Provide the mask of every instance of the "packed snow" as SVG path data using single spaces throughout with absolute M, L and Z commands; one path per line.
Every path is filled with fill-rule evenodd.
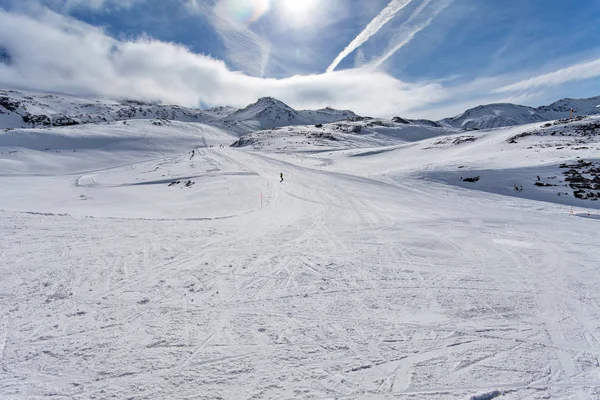
M 221 124 L 153 119 L 0 131 L 0 389 L 0 398 L 131 399 L 575 399 L 600 399 L 600 295 L 599 200 L 594 200 L 600 145 L 599 117 L 470 132 L 420 121 L 388 122 L 352 117 L 347 121 L 263 130 L 239 137 L 240 131 Z

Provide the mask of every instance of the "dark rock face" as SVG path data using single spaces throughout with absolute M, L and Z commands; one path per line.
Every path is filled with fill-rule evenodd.
M 425 119 L 412 119 L 407 121 L 411 122 L 410 123 L 414 124 L 431 126 L 432 127 L 441 128 L 442 126 L 441 124 L 434 121 L 429 120 Z
M 242 137 L 231 145 L 230 147 L 235 147 L 233 148 L 239 147 L 243 147 L 251 145 L 253 142 L 253 140 L 251 138 L 247 137 Z
M 15 111 L 20 107 L 20 103 L 16 101 L 12 100 L 8 97 L 0 97 L 0 106 L 4 107 L 6 110 L 14 112 Z
M 351 128 L 351 133 L 353 133 L 358 134 L 362 132 L 362 127 L 359 125 L 357 125 Z
M 572 190 L 575 197 L 583 200 L 600 201 L 600 163 L 596 163 L 580 160 L 576 163 L 571 165 L 567 164 L 563 164 L 559 167 L 569 169 L 563 173 L 566 176 L 565 181 Z
M 49 126 L 51 125 L 51 121 L 49 117 L 45 115 L 33 115 L 28 113 L 22 116 L 23 123 L 24 122 L 35 127 L 38 126 Z
M 323 133 L 309 133 L 307 136 L 307 138 L 312 139 L 318 139 L 334 141 L 338 141 L 338 139 L 330 133 L 325 132 Z
M 393 117 L 392 120 L 392 122 L 396 123 L 405 124 L 412 124 L 409 121 L 400 117 Z
M 81 123 L 80 122 L 67 116 L 61 116 L 56 118 L 52 121 L 52 125 L 55 126 L 69 126 L 78 125 Z

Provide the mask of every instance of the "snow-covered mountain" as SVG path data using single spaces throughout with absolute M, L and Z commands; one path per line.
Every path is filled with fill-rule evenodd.
M 241 110 L 228 106 L 218 106 L 205 110 L 131 100 L 119 101 L 83 98 L 65 95 L 7 90 L 0 90 L 0 128 L 41 128 L 55 126 L 66 126 L 90 123 L 105 123 L 117 121 L 139 119 L 161 119 L 185 122 L 209 123 L 218 127 L 226 126 L 228 130 L 240 135 L 258 130 L 284 126 L 319 124 L 334 122 L 357 117 L 357 115 L 351 111 L 328 108 L 317 110 L 297 110 L 276 99 L 268 97 L 263 98 Z
M 472 129 L 486 129 L 527 124 L 537 122 L 541 122 L 546 120 L 543 116 L 538 114 L 534 108 L 506 103 L 501 103 L 497 104 L 483 105 L 468 110 L 457 116 L 445 119 L 440 122 L 457 128 Z
M 255 131 L 279 127 L 288 126 L 308 125 L 329 123 L 358 117 L 354 112 L 346 110 L 336 110 L 331 108 L 327 108 L 318 110 L 296 110 L 284 103 L 272 97 L 263 97 L 254 103 L 225 117 L 222 122 L 231 130 L 239 134 L 243 134 Z
M 234 107 L 228 106 L 216 106 L 211 108 L 204 110 L 207 114 L 210 114 L 216 117 L 224 117 L 233 113 L 239 110 L 239 109 Z
M 165 105 L 136 101 L 115 101 L 95 99 L 88 99 L 65 95 L 33 93 L 9 90 L 0 90 L 0 128 L 23 128 L 76 125 L 87 123 L 101 123 L 133 119 L 165 119 L 186 122 L 204 122 L 216 117 L 200 110 L 171 105 Z
M 545 121 L 549 121 L 569 117 L 571 108 L 574 110 L 574 115 L 595 115 L 600 114 L 600 96 L 596 97 L 583 99 L 562 99 L 550 105 L 536 108 L 508 103 L 504 103 L 484 105 L 470 109 L 459 115 L 451 118 L 445 119 L 439 122 L 456 128 L 471 129 L 487 129 L 520 125 Z
M 226 106 L 218 106 L 206 110 L 131 100 L 113 100 L 86 98 L 50 93 L 40 93 L 10 90 L 0 90 L 0 128 L 45 128 L 53 126 L 66 126 L 90 123 L 107 123 L 118 121 L 141 119 L 161 119 L 183 122 L 206 123 L 226 130 L 238 136 L 242 136 L 254 132 L 289 126 L 316 126 L 344 121 L 363 120 L 357 114 L 348 110 L 337 110 L 329 107 L 317 110 L 297 110 L 277 99 L 270 97 L 264 97 L 242 109 Z M 459 115 L 436 122 L 422 119 L 416 120 L 394 117 L 391 121 L 398 126 L 405 126 L 403 136 L 407 132 L 422 132 L 430 128 L 437 135 L 449 129 L 479 130 L 528 124 L 555 120 L 568 117 L 572 108 L 576 116 L 593 115 L 600 115 L 600 96 L 584 99 L 563 99 L 549 105 L 536 108 L 506 103 L 483 105 L 470 109 Z M 379 121 L 384 124 L 390 122 L 370 119 L 369 124 Z
M 536 110 L 539 114 L 544 116 L 546 120 L 554 120 L 568 117 L 570 114 L 570 110 L 573 109 L 575 115 L 579 116 L 590 115 L 596 115 L 600 114 L 600 96 L 590 98 L 576 99 L 566 98 L 553 103 L 547 106 L 538 107 Z

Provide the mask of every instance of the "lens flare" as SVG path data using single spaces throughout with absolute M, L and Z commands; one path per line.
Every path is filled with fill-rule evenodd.
M 248 26 L 257 21 L 270 10 L 271 4 L 271 0 L 220 0 L 217 4 L 217 8 L 220 14 L 237 23 Z

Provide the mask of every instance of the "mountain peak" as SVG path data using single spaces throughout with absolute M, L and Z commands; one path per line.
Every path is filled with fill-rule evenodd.
M 292 108 L 283 102 L 273 97 L 262 97 L 257 100 L 257 102 L 249 106 L 249 107 L 258 106 L 276 106 L 284 108 L 291 109 Z
M 280 101 L 273 97 L 267 96 L 259 98 L 257 102 L 261 103 L 262 102 L 273 102 Z

